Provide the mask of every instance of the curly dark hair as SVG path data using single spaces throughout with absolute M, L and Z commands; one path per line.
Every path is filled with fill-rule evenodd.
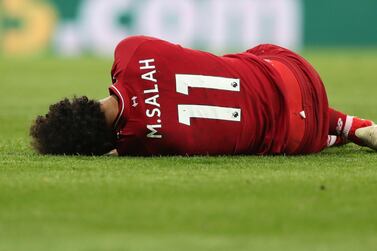
M 102 155 L 114 149 L 115 147 L 116 134 L 112 129 L 107 126 L 104 113 L 101 111 L 99 102 L 94 100 L 90 100 L 85 96 L 80 97 L 74 97 L 71 102 L 68 98 L 66 98 L 57 103 L 50 106 L 49 111 L 45 116 L 38 116 L 30 129 L 30 134 L 32 137 L 32 145 L 40 154 L 63 155 Z

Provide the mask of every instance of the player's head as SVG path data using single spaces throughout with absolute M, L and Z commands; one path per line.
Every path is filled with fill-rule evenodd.
M 32 137 L 32 145 L 40 154 L 65 155 L 102 155 L 114 149 L 116 135 L 112 129 L 106 124 L 105 115 L 101 110 L 100 102 L 94 100 L 90 100 L 85 96 L 82 97 L 75 97 L 71 100 L 66 98 L 59 102 L 50 106 L 49 111 L 45 116 L 38 116 L 30 129 L 30 134 Z

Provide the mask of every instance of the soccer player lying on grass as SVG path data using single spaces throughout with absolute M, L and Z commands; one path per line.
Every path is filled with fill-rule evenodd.
M 122 40 L 115 50 L 115 59 L 112 69 L 112 84 L 109 88 L 110 96 L 100 101 L 90 100 L 86 97 L 76 97 L 71 100 L 65 99 L 51 106 L 49 112 L 44 116 L 38 116 L 30 131 L 35 149 L 43 154 L 90 155 L 102 155 L 109 152 L 120 155 L 223 155 L 246 154 L 306 154 L 318 152 L 329 146 L 338 145 L 351 141 L 359 145 L 377 149 L 377 127 L 370 121 L 350 116 L 329 108 L 325 89 L 319 75 L 305 59 L 291 51 L 274 45 L 261 45 L 242 53 L 226 55 L 221 57 L 209 53 L 183 48 L 178 45 L 150 37 L 136 36 Z

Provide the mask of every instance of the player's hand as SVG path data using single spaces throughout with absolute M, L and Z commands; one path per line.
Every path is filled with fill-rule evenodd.
M 111 151 L 106 154 L 103 155 L 105 156 L 118 156 L 119 155 L 116 149 L 115 149 Z

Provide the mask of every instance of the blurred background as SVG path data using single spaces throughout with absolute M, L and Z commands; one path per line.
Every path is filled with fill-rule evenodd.
M 260 43 L 276 43 L 295 50 L 304 48 L 323 47 L 370 47 L 377 46 L 377 0 L 314 0 L 169 0 L 0 0 L 0 51 L 3 56 L 53 55 L 66 56 L 92 55 L 111 56 L 116 43 L 127 35 L 142 34 L 155 36 L 191 47 L 219 53 L 246 49 Z

